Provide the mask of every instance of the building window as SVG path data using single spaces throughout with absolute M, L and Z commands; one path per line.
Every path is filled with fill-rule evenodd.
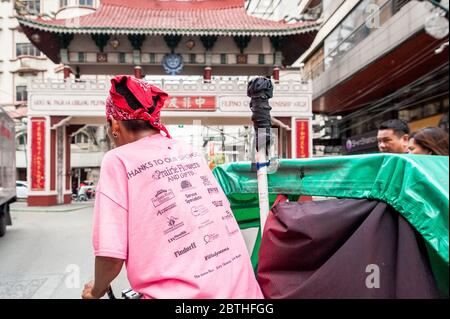
M 22 56 L 40 56 L 41 52 L 34 46 L 30 43 L 17 43 L 16 46 L 16 55 L 17 57 Z
M 263 54 L 259 54 L 258 57 L 258 63 L 262 65 L 266 64 L 265 63 L 265 55 Z
M 24 6 L 27 11 L 31 13 L 40 13 L 40 0 L 22 0 L 21 2 Z
M 19 102 L 27 101 L 27 87 L 25 86 L 16 86 L 16 101 Z
M 68 5 L 68 0 L 60 0 L 59 3 L 60 8 L 65 7 Z
M 156 57 L 155 53 L 150 53 L 149 58 L 151 64 L 155 64 L 156 62 Z
M 19 145 L 21 146 L 26 145 L 26 135 L 24 134 L 20 135 L 19 135 L 17 139 L 18 146 Z
M 221 54 L 220 57 L 221 64 L 227 64 L 227 55 L 225 54 Z
M 72 137 L 72 144 L 88 144 L 89 140 L 88 136 L 84 133 L 81 132 Z
M 301 75 L 303 79 L 308 80 L 314 79 L 322 73 L 323 73 L 324 69 L 324 51 L 323 47 L 322 47 L 309 59 L 301 72 Z
M 86 62 L 86 56 L 84 52 L 79 52 L 78 55 L 78 61 L 81 62 Z
M 426 117 L 432 116 L 438 114 L 440 111 L 440 101 L 432 103 L 427 103 L 423 109 L 423 116 Z
M 25 148 L 27 143 L 27 137 L 26 133 L 25 133 L 18 135 L 16 138 L 16 148 L 20 150 Z
M 190 54 L 189 56 L 189 60 L 191 64 L 195 64 L 196 62 L 196 54 Z
M 410 111 L 410 119 L 411 121 L 418 120 L 422 118 L 423 118 L 423 113 L 421 107 L 416 107 Z
M 120 52 L 118 57 L 119 61 L 119 63 L 126 63 L 126 57 L 124 52 Z
M 93 0 L 79 0 L 79 5 L 82 6 L 88 6 L 92 7 L 93 5 Z

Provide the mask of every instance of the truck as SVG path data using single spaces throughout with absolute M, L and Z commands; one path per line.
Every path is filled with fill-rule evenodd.
M 15 143 L 15 126 L 14 122 L 2 107 L 0 107 L 0 237 L 4 236 L 6 232 L 6 227 L 12 225 L 12 222 L 10 212 L 10 204 L 16 201 L 17 198 L 16 193 L 16 176 Z

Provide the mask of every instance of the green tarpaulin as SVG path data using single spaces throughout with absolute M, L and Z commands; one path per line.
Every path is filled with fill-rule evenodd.
M 449 277 L 449 171 L 449 157 L 439 156 L 384 154 L 363 155 L 305 159 L 285 159 L 279 161 L 279 168 L 277 172 L 268 176 L 270 203 L 274 201 L 277 194 L 292 195 L 294 200 L 299 195 L 324 196 L 328 197 L 376 199 L 388 203 L 412 225 L 425 240 L 429 254 L 430 263 L 439 288 L 448 295 Z M 234 213 L 242 229 L 259 226 L 258 188 L 256 174 L 251 168 L 251 163 L 242 162 L 218 166 L 213 172 L 230 201 Z M 252 261 L 255 267 L 257 261 L 258 241 L 252 256 Z

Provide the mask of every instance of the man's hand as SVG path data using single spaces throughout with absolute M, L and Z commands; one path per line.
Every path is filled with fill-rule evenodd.
M 107 292 L 109 288 L 112 281 L 116 278 L 120 271 L 125 260 L 109 257 L 103 257 L 97 256 L 95 260 L 95 280 L 88 282 L 90 283 L 85 284 L 82 296 L 83 299 L 98 299 L 104 296 Z
M 94 282 L 92 279 L 91 281 L 85 284 L 84 289 L 82 294 L 82 298 L 85 299 L 98 299 L 102 297 L 103 296 L 100 296 L 93 294 Z

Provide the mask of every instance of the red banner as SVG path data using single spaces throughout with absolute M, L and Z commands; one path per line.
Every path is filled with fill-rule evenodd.
M 45 190 L 45 119 L 32 119 L 31 122 L 32 137 L 31 150 L 31 186 L 32 190 Z
M 306 158 L 310 157 L 309 152 L 309 121 L 307 120 L 296 120 L 296 143 L 297 149 L 296 154 L 296 158 Z
M 166 102 L 163 110 L 167 110 L 174 111 L 172 110 L 193 111 L 216 111 L 216 96 L 171 96 Z

